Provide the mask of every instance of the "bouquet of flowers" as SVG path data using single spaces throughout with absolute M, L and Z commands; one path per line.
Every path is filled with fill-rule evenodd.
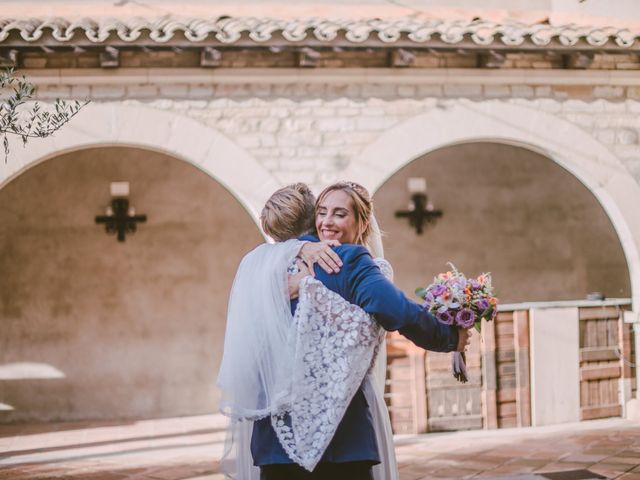
M 484 273 L 475 279 L 468 279 L 450 263 L 451 270 L 444 273 L 440 273 L 428 287 L 416 289 L 416 294 L 424 300 L 423 307 L 435 316 L 441 323 L 466 328 L 474 327 L 480 332 L 481 319 L 494 320 L 497 314 L 497 298 L 494 297 L 490 273 Z M 454 377 L 459 381 L 464 383 L 468 381 L 465 362 L 466 360 L 464 352 L 454 352 L 452 356 L 452 368 Z

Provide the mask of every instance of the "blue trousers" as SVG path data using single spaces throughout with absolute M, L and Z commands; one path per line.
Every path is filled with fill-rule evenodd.
M 267 465 L 260 467 L 261 474 L 260 479 L 263 480 L 372 480 L 371 462 L 347 462 L 343 463 L 320 463 L 313 472 L 309 472 L 303 468 L 296 464 L 281 464 Z

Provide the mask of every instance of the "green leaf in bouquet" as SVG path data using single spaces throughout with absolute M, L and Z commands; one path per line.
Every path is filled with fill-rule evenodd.
M 415 293 L 418 297 L 423 298 L 425 297 L 427 291 L 425 288 L 419 287 L 421 288 L 416 288 Z
M 488 308 L 483 311 L 480 315 L 481 318 L 484 318 L 488 320 L 491 318 L 491 315 L 493 311 L 494 306 L 489 306 Z
M 475 322 L 474 323 L 474 328 L 479 332 L 477 333 L 481 333 L 481 321 L 477 321 Z

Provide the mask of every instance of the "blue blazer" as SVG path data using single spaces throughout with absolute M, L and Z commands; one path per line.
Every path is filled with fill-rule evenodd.
M 316 279 L 351 303 L 359 306 L 374 317 L 377 322 L 387 331 L 397 331 L 420 347 L 434 351 L 445 352 L 456 350 L 458 340 L 457 329 L 443 324 L 417 304 L 409 299 L 384 276 L 366 248 L 358 245 L 345 244 L 334 248 L 344 263 L 338 274 L 328 274 L 316 265 L 315 269 Z M 357 461 L 368 461 L 375 464 L 380 462 L 371 413 L 361 387 L 355 395 L 321 461 L 338 463 Z M 254 422 L 251 450 L 255 466 L 293 463 L 281 446 L 271 425 L 270 417 Z M 301 240 L 318 241 L 318 237 L 306 236 Z M 297 305 L 295 300 L 292 304 L 292 312 Z

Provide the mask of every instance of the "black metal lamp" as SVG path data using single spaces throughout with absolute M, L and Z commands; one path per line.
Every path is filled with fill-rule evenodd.
M 136 232 L 137 228 L 137 223 L 144 223 L 147 219 L 147 215 L 136 215 L 134 207 L 130 206 L 128 197 L 129 193 L 129 182 L 111 182 L 111 193 L 112 197 L 111 204 L 106 208 L 105 215 L 100 215 L 95 217 L 96 224 L 104 224 L 106 233 L 112 235 L 117 235 L 118 242 L 124 242 L 126 234 L 132 234 Z
M 408 189 L 411 196 L 411 202 L 407 210 L 400 210 L 395 212 L 396 218 L 408 218 L 410 226 L 415 229 L 418 235 L 422 235 L 425 224 L 435 223 L 436 219 L 442 216 L 443 211 L 434 209 L 433 204 L 429 201 L 427 193 L 427 183 L 425 178 L 419 177 L 412 177 L 408 179 Z

